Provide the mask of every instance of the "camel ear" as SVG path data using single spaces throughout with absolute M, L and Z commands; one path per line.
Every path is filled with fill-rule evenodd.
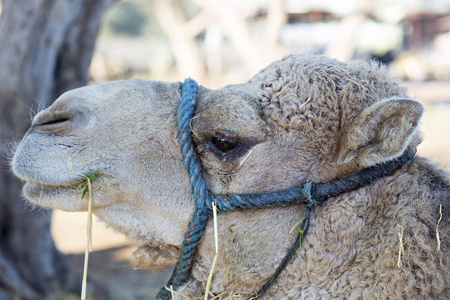
M 424 111 L 424 107 L 419 102 L 410 99 L 396 98 L 379 101 L 366 108 L 350 122 L 344 130 L 338 155 L 338 163 L 356 162 L 364 167 L 370 166 L 389 160 L 402 154 L 416 132 L 421 117 Z

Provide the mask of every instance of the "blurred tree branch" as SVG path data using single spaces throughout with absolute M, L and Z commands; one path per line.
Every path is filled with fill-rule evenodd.
M 264 49 L 258 49 L 250 33 L 250 29 L 244 18 L 229 5 L 227 1 L 220 1 L 194 0 L 192 1 L 201 7 L 215 18 L 224 32 L 233 44 L 250 74 L 256 72 L 261 68 L 261 56 L 264 57 Z
M 352 59 L 354 54 L 356 42 L 359 30 L 361 26 L 367 19 L 370 13 L 373 9 L 373 0 L 360 0 L 355 7 L 354 11 L 343 17 L 340 24 L 340 33 L 330 44 L 327 49 L 325 54 L 330 57 L 337 59 L 341 61 L 348 61 Z
M 280 42 L 280 34 L 283 27 L 288 21 L 288 17 L 286 11 L 286 4 L 284 0 L 268 0 L 267 14 L 266 25 L 266 37 L 269 44 L 273 49 L 273 53 L 274 58 L 278 58 L 284 54 L 284 50 Z
M 163 1 L 155 0 L 151 2 L 152 7 L 152 11 L 165 33 L 168 35 L 172 52 L 176 61 L 179 76 L 183 78 L 189 76 L 201 81 L 206 78 L 206 67 L 196 41 L 196 36 L 204 30 L 209 22 L 208 14 L 202 13 L 188 22 L 180 6 L 180 2 L 176 0 L 165 0 Z
M 254 74 L 271 61 L 278 58 L 284 54 L 284 52 L 279 42 L 279 38 L 281 29 L 287 21 L 287 16 L 285 12 L 285 0 L 270 0 L 267 9 L 267 16 L 264 40 L 264 44 L 257 38 L 252 35 L 250 27 L 248 23 L 242 15 L 237 11 L 225 0 L 216 0 L 212 1 L 204 0 L 191 0 L 215 18 L 219 24 L 225 35 L 229 38 L 241 59 L 245 65 L 249 75 Z
M 210 70 L 221 70 L 221 61 L 220 44 L 223 34 L 228 37 L 244 65 L 248 76 L 260 70 L 266 64 L 273 60 L 281 57 L 284 53 L 280 40 L 280 32 L 287 20 L 284 0 L 270 0 L 267 7 L 267 15 L 264 30 L 264 36 L 258 38 L 252 35 L 250 26 L 248 21 L 225 0 L 215 0 L 211 1 L 201 0 L 191 0 L 202 9 L 198 15 L 189 21 L 182 9 L 182 0 L 169 0 L 161 1 L 153 0 L 151 4 L 152 12 L 164 31 L 169 36 L 171 51 L 176 61 L 178 77 L 192 76 L 199 80 L 208 80 L 206 62 Z M 205 38 L 206 58 L 204 61 L 197 36 L 205 31 Z

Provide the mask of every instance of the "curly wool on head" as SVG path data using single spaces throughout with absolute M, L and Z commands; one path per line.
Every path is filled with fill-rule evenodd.
M 396 80 L 391 77 L 385 68 L 376 63 L 353 62 L 345 63 L 319 55 L 309 55 L 291 54 L 271 64 L 252 78 L 250 82 L 261 84 L 258 97 L 263 114 L 268 120 L 286 131 L 293 131 L 310 132 L 311 136 L 320 144 L 323 154 L 336 152 L 336 138 L 340 133 L 344 125 L 349 123 L 361 110 L 382 99 L 396 97 L 407 97 L 407 91 L 405 87 L 400 87 Z

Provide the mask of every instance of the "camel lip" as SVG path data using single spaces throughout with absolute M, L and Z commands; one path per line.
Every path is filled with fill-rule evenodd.
M 39 185 L 43 186 L 58 187 L 71 187 L 78 186 L 84 183 L 85 183 L 86 179 L 84 179 L 88 176 L 80 174 L 76 176 L 78 177 L 72 180 L 68 181 L 57 182 L 47 181 L 42 181 L 29 178 L 18 177 L 26 183 Z M 99 178 L 99 177 L 96 173 L 95 175 L 95 179 Z
M 79 212 L 88 210 L 88 204 L 91 199 L 88 195 L 84 195 L 83 188 L 79 185 L 74 184 L 69 186 L 53 185 L 46 185 L 38 183 L 26 182 L 25 183 L 22 188 L 22 194 L 26 200 L 41 207 L 61 210 L 69 212 Z M 100 199 L 92 197 L 92 209 L 110 205 L 107 203 L 103 203 Z M 97 197 L 101 193 L 101 189 L 96 191 Z

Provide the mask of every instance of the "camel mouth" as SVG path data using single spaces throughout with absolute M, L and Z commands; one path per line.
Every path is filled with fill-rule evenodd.
M 73 209 L 67 209 L 65 208 L 67 201 L 63 201 L 63 199 L 68 198 L 69 195 L 74 195 L 78 194 L 81 195 L 81 191 L 78 185 L 54 185 L 56 184 L 51 185 L 38 182 L 25 181 L 22 190 L 24 197 L 32 203 L 36 204 L 39 206 L 50 208 L 73 211 Z
M 33 176 L 33 174 L 16 174 L 16 176 L 26 184 L 30 184 L 37 185 L 44 187 L 61 187 L 65 188 L 78 187 L 86 182 L 86 178 L 90 177 L 91 183 L 95 180 L 99 180 L 103 179 L 104 175 L 99 172 L 90 172 L 86 175 L 74 172 L 73 171 L 73 176 L 63 178 L 59 177 L 50 178 L 42 176 Z
M 57 182 L 43 181 L 36 180 L 28 178 L 19 178 L 25 182 L 25 184 L 30 184 L 42 186 L 57 187 L 69 187 L 78 186 L 84 183 L 86 179 L 82 179 L 84 178 L 80 176 L 72 181 Z
M 51 182 L 31 180 L 24 180 L 25 182 L 22 189 L 23 196 L 32 203 L 33 203 L 39 206 L 67 211 L 87 211 L 88 198 L 83 191 L 83 185 L 86 181 L 81 177 L 67 182 Z M 95 180 L 92 185 L 92 200 L 93 208 L 98 208 L 110 204 L 111 200 L 106 201 L 101 196 L 104 194 L 111 194 L 110 191 L 113 188 L 107 182 L 108 180 L 104 178 L 104 176 L 95 177 Z
M 24 193 L 26 197 L 32 200 L 34 199 L 38 189 L 39 191 L 39 197 L 41 198 L 45 196 L 51 192 L 63 190 L 70 192 L 75 192 L 81 194 L 81 190 L 80 186 L 84 181 L 75 182 L 64 184 L 47 183 L 43 182 L 31 181 L 25 181 L 23 188 Z

